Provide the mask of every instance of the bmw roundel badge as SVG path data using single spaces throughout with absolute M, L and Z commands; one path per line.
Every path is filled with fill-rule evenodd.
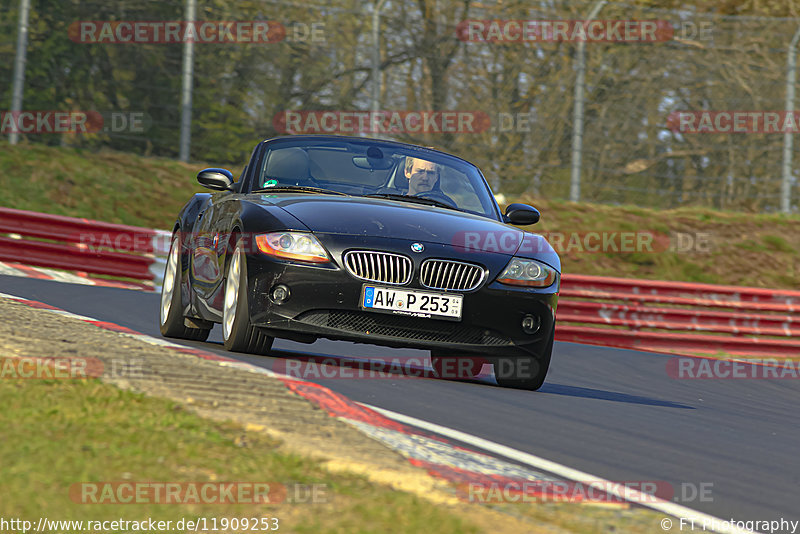
M 416 242 L 411 245 L 411 250 L 416 253 L 420 253 L 424 250 L 424 246 L 422 243 Z

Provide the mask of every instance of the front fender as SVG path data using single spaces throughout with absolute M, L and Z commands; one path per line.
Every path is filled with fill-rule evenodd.
M 191 232 L 200 215 L 207 207 L 211 198 L 211 194 L 207 193 L 197 193 L 184 205 L 179 214 L 175 230 L 179 229 L 185 233 Z
M 186 203 L 179 213 L 173 229 L 173 235 L 180 232 L 180 241 L 179 268 L 181 272 L 181 280 L 180 289 L 182 314 L 186 317 L 199 317 L 194 307 L 194 296 L 191 286 L 189 274 L 192 240 L 190 236 L 198 217 L 207 207 L 212 196 L 207 193 L 197 193 Z

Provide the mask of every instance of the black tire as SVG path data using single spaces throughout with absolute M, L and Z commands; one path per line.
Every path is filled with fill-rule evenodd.
M 183 313 L 183 305 L 181 297 L 182 285 L 182 272 L 180 244 L 177 233 L 173 238 L 165 269 L 164 279 L 162 283 L 160 311 L 160 331 L 162 336 L 166 337 L 200 341 L 205 341 L 209 336 L 210 328 L 195 328 L 186 325 Z
M 223 344 L 228 351 L 258 354 L 268 354 L 274 341 L 273 337 L 264 334 L 260 329 L 253 327 L 250 321 L 248 301 L 248 287 L 246 259 L 242 242 L 240 239 L 236 244 L 228 265 L 225 284 L 223 323 Z M 235 296 L 235 301 L 228 301 Z M 233 309 L 233 316 L 229 315 Z
M 479 374 L 483 363 L 489 363 L 488 361 L 476 355 L 460 354 L 438 350 L 431 350 L 431 365 L 435 372 L 435 377 L 446 379 L 464 379 L 473 378 Z
M 548 344 L 542 354 L 538 357 L 520 351 L 516 353 L 508 353 L 495 357 L 494 362 L 495 377 L 499 386 L 510 388 L 528 390 L 539 390 L 544 383 L 549 368 L 552 352 L 554 337 L 554 332 L 550 338 Z

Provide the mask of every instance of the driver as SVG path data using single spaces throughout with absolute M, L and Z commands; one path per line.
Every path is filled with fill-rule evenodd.
M 405 175 L 408 180 L 408 188 L 407 195 L 418 196 L 430 196 L 434 199 L 442 200 L 453 207 L 457 207 L 456 202 L 444 193 L 440 188 L 439 182 L 440 178 L 441 166 L 433 162 L 409 156 L 407 156 L 405 162 Z
M 405 175 L 409 182 L 408 195 L 418 195 L 432 190 L 439 180 L 439 166 L 435 163 L 425 160 L 408 156 L 405 161 Z

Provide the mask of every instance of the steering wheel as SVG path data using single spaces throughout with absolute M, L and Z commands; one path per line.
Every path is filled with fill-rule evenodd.
M 429 198 L 446 204 L 454 208 L 458 207 L 454 201 L 447 196 L 443 192 L 436 190 L 431 190 L 423 192 L 413 195 L 422 198 Z

